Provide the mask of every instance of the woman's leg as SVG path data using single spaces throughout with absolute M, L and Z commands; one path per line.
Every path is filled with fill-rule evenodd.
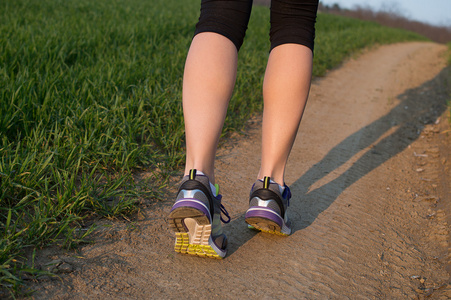
M 266 176 L 270 177 L 282 186 L 284 185 L 284 172 L 287 160 L 295 138 L 308 96 L 310 86 L 312 69 L 312 50 L 305 46 L 298 44 L 284 44 L 274 48 L 270 54 L 264 80 L 263 90 L 264 104 L 262 138 L 262 153 L 261 168 L 258 177 L 260 179 Z
M 201 14 L 196 27 L 195 35 L 190 48 L 185 67 L 183 90 L 183 104 L 187 147 L 186 156 L 185 175 L 187 175 L 190 169 L 197 169 L 207 175 L 212 183 L 214 183 L 214 161 L 218 142 L 222 129 L 229 101 L 235 84 L 237 64 L 237 54 L 243 42 L 252 7 L 252 0 L 201 0 Z
M 222 129 L 227 110 L 228 103 L 232 93 L 235 82 L 237 63 L 237 49 L 230 39 L 218 34 L 209 32 L 204 32 L 196 35 L 193 40 L 187 58 L 184 75 L 183 86 L 183 103 L 186 137 L 186 158 L 185 175 L 187 175 L 190 169 L 197 169 L 207 175 L 214 185 L 214 161 L 218 142 Z
M 292 231 L 290 222 L 287 213 L 291 196 L 290 189 L 284 184 L 284 172 L 289 155 L 297 133 L 309 92 L 312 72 L 313 44 L 314 40 L 316 13 L 319 0 L 271 0 L 271 29 L 270 33 L 271 49 L 264 80 L 263 89 L 264 103 L 262 137 L 262 152 L 261 167 L 258 175 L 258 179 L 251 188 L 249 207 L 245 215 L 245 221 L 254 228 L 265 232 L 283 235 L 290 235 Z
M 207 257 L 222 258 L 227 254 L 227 239 L 222 229 L 221 222 L 221 211 L 228 217 L 228 213 L 221 205 L 221 197 L 213 186 L 214 182 L 214 162 L 216 149 L 223 125 L 229 100 L 231 96 L 236 76 L 237 50 L 234 44 L 227 38 L 216 33 L 204 32 L 196 35 L 193 40 L 186 61 L 183 85 L 183 107 L 185 123 L 186 145 L 186 167 L 185 176 L 180 185 L 176 200 L 168 217 L 169 226 L 176 232 L 175 252 Z M 200 174 L 196 170 L 203 172 L 207 177 Z
M 262 149 L 262 162 L 258 178 L 261 179 L 266 176 L 271 178 L 282 186 L 284 185 L 284 172 L 287 160 L 295 138 L 308 96 L 311 78 L 316 16 L 318 4 L 318 0 L 271 0 L 271 28 L 270 32 L 271 50 L 264 81 L 263 91 L 264 103 Z
M 183 106 L 186 136 L 186 167 L 185 176 L 180 185 L 176 200 L 168 217 L 169 224 L 176 234 L 175 252 L 218 258 L 224 257 L 227 252 L 227 239 L 222 229 L 221 222 L 230 222 L 230 217 L 221 203 L 221 196 L 213 185 L 214 181 L 214 163 L 217 145 L 222 129 L 227 110 L 228 103 L 232 93 L 236 77 L 237 59 L 237 53 L 242 43 L 247 26 L 252 5 L 252 0 L 202 0 L 201 7 L 201 14 L 188 55 L 185 67 L 183 86 Z M 224 220 L 221 214 L 225 216 Z

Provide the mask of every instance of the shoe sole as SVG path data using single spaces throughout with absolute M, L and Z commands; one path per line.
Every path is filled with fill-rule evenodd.
M 169 227 L 175 232 L 176 238 L 174 250 L 179 253 L 212 258 L 221 259 L 226 256 L 226 251 L 218 249 L 211 238 L 211 223 L 209 217 L 202 211 L 192 207 L 187 207 L 179 207 L 171 211 L 168 219 Z
M 283 220 L 279 215 L 274 212 L 270 212 L 266 209 L 261 209 L 261 210 L 256 207 L 251 207 L 246 213 L 245 218 L 245 222 L 254 229 L 267 233 L 279 235 L 284 236 L 289 236 L 291 233 L 291 228 L 287 226 Z

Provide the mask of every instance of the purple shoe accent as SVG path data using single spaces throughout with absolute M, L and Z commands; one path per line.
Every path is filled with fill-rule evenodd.
M 245 215 L 245 219 L 255 217 L 259 217 L 263 218 L 268 219 L 276 223 L 282 228 L 284 223 L 284 220 L 279 216 L 275 213 L 267 210 L 261 209 L 261 207 L 250 207 L 248 211 L 247 211 Z
M 211 223 L 211 216 L 209 211 L 204 205 L 199 202 L 192 199 L 180 199 L 180 200 L 176 202 L 173 206 L 171 210 L 171 212 L 178 208 L 185 207 L 189 207 L 194 208 L 200 211 L 205 214 L 209 219 Z

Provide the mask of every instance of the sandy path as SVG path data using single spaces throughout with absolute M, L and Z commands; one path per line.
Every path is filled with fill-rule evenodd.
M 61 280 L 50 279 L 38 281 L 36 298 L 79 299 L 212 298 L 221 298 L 390 299 L 415 299 L 429 296 L 433 299 L 449 299 L 451 295 L 449 268 L 449 224 L 451 211 L 449 205 L 449 157 L 447 140 L 446 101 L 449 97 L 450 69 L 445 67 L 445 46 L 429 43 L 408 43 L 380 47 L 346 63 L 340 68 L 313 83 L 309 103 L 289 163 L 286 179 L 294 194 L 290 214 L 294 224 L 294 233 L 287 238 L 249 231 L 243 220 L 249 189 L 258 170 L 260 142 L 258 123 L 251 126 L 247 136 L 230 142 L 219 153 L 217 180 L 221 187 L 225 206 L 234 218 L 224 227 L 230 241 L 228 256 L 223 260 L 204 259 L 173 253 L 174 234 L 167 228 L 165 219 L 172 204 L 172 198 L 145 211 L 147 216 L 132 226 L 117 223 L 99 233 L 95 244 L 84 246 L 75 254 L 44 253 L 41 263 L 57 258 L 69 266 L 70 273 L 61 275 Z

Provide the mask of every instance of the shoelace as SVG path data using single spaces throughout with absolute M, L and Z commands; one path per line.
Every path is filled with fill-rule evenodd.
M 229 223 L 231 219 L 231 218 L 228 213 L 224 206 L 221 203 L 220 206 L 221 213 L 225 215 L 228 219 L 226 222 L 222 217 L 222 215 L 220 215 L 220 220 L 224 223 Z M 216 197 L 216 199 L 220 200 L 221 202 L 222 196 L 223 195 L 218 194 Z
M 287 206 L 291 205 L 290 204 L 291 192 L 288 186 L 286 185 L 285 184 L 285 189 L 283 193 L 282 197 L 287 199 Z M 285 194 L 285 198 L 284 196 Z
M 224 214 L 228 219 L 226 222 L 222 217 L 222 215 L 220 216 L 220 220 L 224 223 L 229 223 L 231 219 L 227 211 L 223 205 L 222 204 L 220 205 L 221 213 Z

